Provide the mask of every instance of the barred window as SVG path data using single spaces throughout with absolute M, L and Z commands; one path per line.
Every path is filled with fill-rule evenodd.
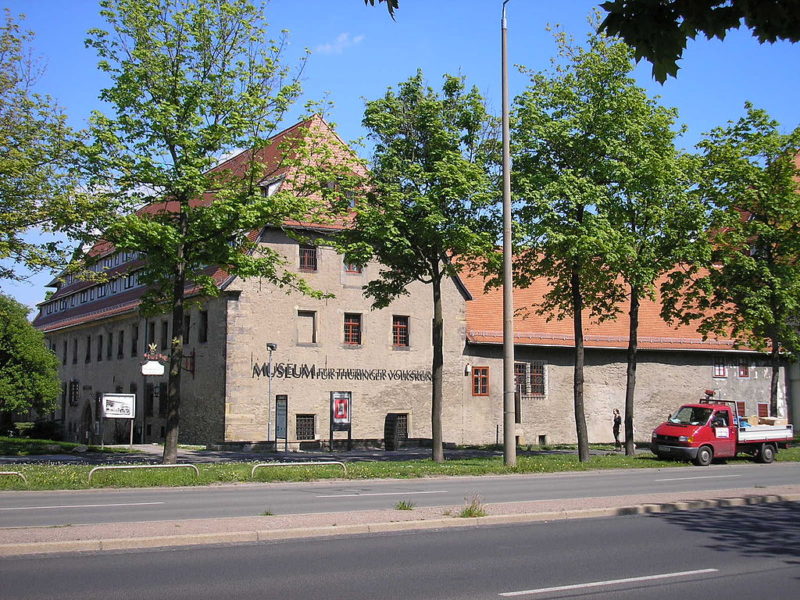
M 300 271 L 309 272 L 313 272 L 317 271 L 317 248 L 314 246 L 301 244 L 299 248 L 299 267 Z
M 315 415 L 311 414 L 298 414 L 296 417 L 296 440 L 315 440 Z
M 741 358 L 743 359 L 739 359 L 738 366 L 738 378 L 750 378 L 750 372 L 749 363 L 747 359 Z
M 515 384 L 517 392 L 522 396 L 527 396 L 542 397 L 546 396 L 546 370 L 544 361 L 531 361 L 529 362 L 521 362 L 515 363 Z
M 713 370 L 713 378 L 727 378 L 727 372 L 726 363 L 724 357 L 718 357 L 714 357 Z

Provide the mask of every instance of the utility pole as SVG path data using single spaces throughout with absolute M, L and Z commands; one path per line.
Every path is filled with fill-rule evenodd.
M 514 363 L 513 300 L 512 237 L 511 175 L 510 164 L 509 100 L 508 89 L 507 38 L 506 4 L 511 0 L 504 0 L 502 6 L 501 32 L 502 92 L 502 160 L 503 182 L 503 393 L 504 465 L 509 466 L 516 466 L 516 434 Z

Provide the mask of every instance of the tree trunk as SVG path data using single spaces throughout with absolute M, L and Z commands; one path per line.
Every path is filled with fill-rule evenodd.
M 629 340 L 627 352 L 627 372 L 624 422 L 625 426 L 625 454 L 631 456 L 635 454 L 635 445 L 633 424 L 634 420 L 634 403 L 636 380 L 638 341 L 639 308 L 640 304 L 638 286 L 632 285 L 630 289 L 629 332 Z
M 579 462 L 586 462 L 589 458 L 588 436 L 585 417 L 584 396 L 584 344 L 582 324 L 582 310 L 583 306 L 580 283 L 580 276 L 577 268 L 573 267 L 571 275 L 571 285 L 573 312 L 573 319 L 575 343 L 574 354 L 574 409 L 578 447 Z
M 431 421 L 432 435 L 432 460 L 437 463 L 444 463 L 442 427 L 443 381 L 443 319 L 441 289 L 441 277 L 437 264 L 432 282 L 433 298 L 433 333 L 432 386 Z
M 780 343 L 776 336 L 771 339 L 772 350 L 771 348 L 771 370 L 770 393 L 770 415 L 774 417 L 778 417 L 778 389 L 780 370 Z
M 172 336 L 170 357 L 166 414 L 166 427 L 162 464 L 173 464 L 177 462 L 177 451 L 179 428 L 179 416 L 183 350 L 184 293 L 186 273 L 185 264 L 185 247 L 182 242 L 178 247 L 177 254 L 176 268 L 174 274 L 172 298 L 173 302 L 172 317 Z M 179 217 L 179 227 L 181 238 L 185 239 L 188 228 L 188 217 L 182 207 Z

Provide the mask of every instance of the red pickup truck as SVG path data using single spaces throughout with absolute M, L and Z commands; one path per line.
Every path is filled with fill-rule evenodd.
M 669 458 L 689 460 L 700 466 L 707 466 L 716 458 L 720 459 L 733 457 L 739 453 L 749 454 L 761 463 L 773 463 L 779 447 L 784 448 L 794 438 L 793 425 L 751 425 L 738 416 L 735 402 L 715 400 L 708 398 L 695 403 L 683 405 L 652 433 L 651 449 L 656 456 L 663 459 Z

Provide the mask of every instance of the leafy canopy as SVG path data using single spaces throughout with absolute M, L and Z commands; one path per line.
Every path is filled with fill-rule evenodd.
M 367 103 L 363 123 L 375 145 L 367 197 L 355 205 L 355 226 L 346 232 L 344 240 L 347 261 L 363 265 L 375 256 L 382 265 L 379 278 L 369 283 L 366 292 L 378 307 L 387 305 L 395 297 L 406 293 L 406 286 L 414 280 L 427 283 L 458 273 L 457 257 L 481 256 L 493 249 L 493 236 L 478 225 L 482 211 L 495 198 L 488 163 L 493 146 L 489 138 L 493 122 L 477 89 L 466 89 L 463 78 L 445 75 L 440 94 L 426 85 L 422 73 L 418 72 L 395 89 L 389 89 L 383 98 Z
M 33 88 L 42 70 L 31 54 L 32 33 L 22 30 L 19 21 L 6 9 L 0 29 L 0 279 L 20 280 L 27 276 L 18 267 L 34 272 L 63 266 L 68 256 L 60 236 L 54 235 L 67 233 L 77 237 L 84 236 L 93 225 L 91 218 L 97 207 L 94 202 L 82 202 L 72 197 L 71 192 L 78 183 L 72 171 L 76 165 L 76 137 L 66 124 L 66 117 L 52 98 L 35 93 Z
M 118 249 L 143 251 L 148 259 L 139 279 L 150 286 L 145 307 L 155 309 L 160 302 L 174 301 L 172 287 L 177 268 L 205 294 L 214 295 L 218 289 L 208 275 L 209 267 L 220 266 L 241 277 L 260 276 L 279 284 L 307 289 L 301 279 L 281 268 L 281 257 L 266 249 L 254 252 L 256 244 L 250 233 L 269 223 L 281 223 L 288 218 L 300 218 L 309 208 L 286 190 L 266 198 L 264 184 L 281 179 L 286 162 L 267 170 L 260 156 L 290 105 L 300 93 L 298 75 L 280 63 L 285 40 L 269 40 L 264 6 L 244 0 L 105 0 L 100 4 L 111 31 L 92 30 L 86 44 L 97 50 L 101 69 L 109 74 L 114 84 L 100 93 L 113 110 L 112 114 L 93 113 L 91 131 L 95 142 L 87 151 L 92 169 L 91 193 L 125 203 L 130 208 L 148 205 L 147 209 L 127 213 L 103 233 Z M 242 148 L 245 152 L 235 165 L 219 161 Z
M 762 349 L 776 342 L 784 351 L 800 352 L 797 315 L 800 310 L 800 170 L 797 162 L 800 151 L 800 127 L 787 134 L 781 133 L 779 125 L 764 112 L 747 103 L 745 117 L 710 131 L 698 145 L 702 152 L 700 192 L 713 211 L 710 243 L 714 253 L 706 271 L 693 270 L 676 275 L 672 285 L 673 291 L 692 283 L 684 297 L 675 298 L 664 308 L 668 316 L 685 320 L 700 319 L 699 330 L 706 335 L 732 336 L 740 344 Z
M 668 76 L 676 76 L 678 70 L 677 61 L 681 58 L 688 39 L 695 39 L 698 33 L 704 34 L 708 39 L 717 38 L 723 41 L 729 29 L 738 29 L 743 21 L 760 43 L 787 40 L 793 42 L 800 40 L 800 3 L 794 0 L 609 0 L 600 5 L 608 14 L 598 30 L 609 35 L 619 36 L 634 49 L 637 61 L 644 57 L 651 62 L 653 75 L 656 80 L 663 83 Z
M 42 414 L 53 410 L 60 391 L 60 383 L 58 377 L 58 359 L 45 345 L 44 335 L 33 327 L 27 319 L 28 309 L 8 296 L 0 294 L 0 412 L 11 414 L 27 411 L 33 409 Z

